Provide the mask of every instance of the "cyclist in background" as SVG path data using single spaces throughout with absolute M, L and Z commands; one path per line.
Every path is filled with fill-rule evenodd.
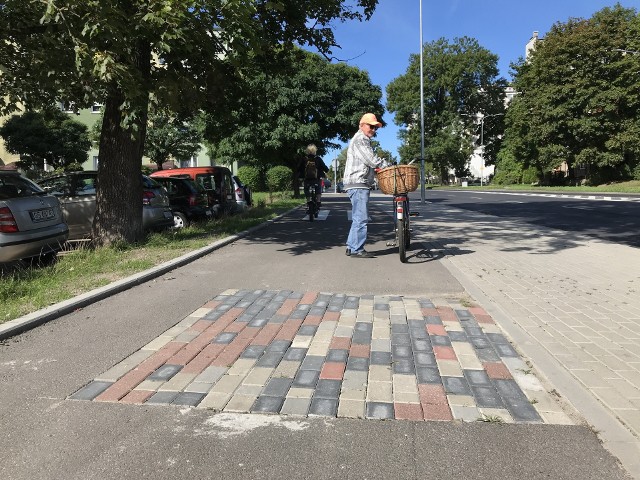
M 307 199 L 309 195 L 309 188 L 312 184 L 316 185 L 316 200 L 319 209 L 321 203 L 322 181 L 329 169 L 321 158 L 317 154 L 317 147 L 313 144 L 309 144 L 305 150 L 305 155 L 299 165 L 298 174 L 304 181 L 304 194 Z

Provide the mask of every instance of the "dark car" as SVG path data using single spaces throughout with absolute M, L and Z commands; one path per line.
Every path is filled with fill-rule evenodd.
M 187 178 L 179 177 L 155 177 L 154 179 L 167 190 L 171 209 L 173 213 L 174 224 L 174 228 L 182 228 L 187 226 L 193 221 L 207 219 L 212 217 L 212 212 L 209 206 L 206 191 L 199 185 Z
M 62 206 L 64 218 L 69 226 L 70 234 L 68 239 L 73 240 L 89 239 L 91 235 L 91 230 L 96 208 L 97 171 L 79 171 L 59 174 L 38 181 L 38 184 L 48 192 L 58 197 Z M 162 186 L 143 174 L 142 179 L 143 186 L 142 203 L 143 227 L 145 231 L 160 230 L 173 225 L 173 215 L 170 208 L 168 196 Z
M 16 172 L 0 171 L 0 264 L 31 258 L 39 258 L 43 260 L 51 259 L 55 257 L 56 252 L 60 250 L 67 239 L 69 231 L 67 226 L 63 219 L 62 210 L 58 199 L 46 193 L 36 184 Z
M 151 174 L 152 178 L 157 179 L 161 177 L 177 177 L 188 178 L 204 188 L 208 196 L 209 205 L 215 217 L 225 214 L 230 214 L 237 211 L 237 207 L 234 183 L 232 177 L 231 172 L 228 168 L 220 166 L 203 166 L 201 167 L 190 167 L 161 170 L 155 172 Z

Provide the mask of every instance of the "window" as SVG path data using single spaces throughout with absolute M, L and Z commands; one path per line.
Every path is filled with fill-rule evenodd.
M 95 114 L 99 113 L 102 111 L 103 105 L 104 104 L 94 103 L 91 108 L 91 112 Z

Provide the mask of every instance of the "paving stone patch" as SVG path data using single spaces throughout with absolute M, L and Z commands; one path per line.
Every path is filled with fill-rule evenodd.
M 394 296 L 364 296 L 311 292 L 231 290 L 216 296 L 199 309 L 199 322 L 194 322 L 189 316 L 151 342 L 69 396 L 70 400 L 184 406 L 225 411 L 379 419 L 457 421 L 478 421 L 489 412 L 507 423 L 573 423 L 535 377 L 518 375 L 513 366 L 527 363 L 481 307 L 465 308 L 459 305 L 436 305 L 431 299 Z

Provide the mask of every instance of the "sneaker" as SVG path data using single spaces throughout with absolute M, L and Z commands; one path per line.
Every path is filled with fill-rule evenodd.
M 350 248 L 346 248 L 345 254 L 347 255 L 345 256 L 349 256 L 351 255 L 351 251 Z
M 351 256 L 353 258 L 375 258 L 375 255 L 367 251 L 363 250 L 355 253 L 351 253 L 350 257 Z

